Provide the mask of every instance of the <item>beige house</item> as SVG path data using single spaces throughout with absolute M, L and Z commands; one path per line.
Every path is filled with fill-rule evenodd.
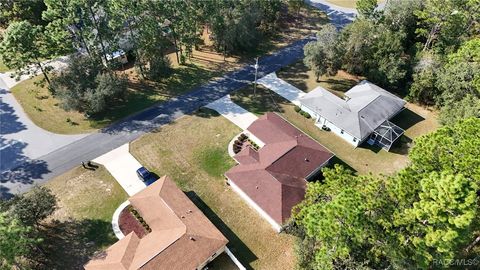
M 169 177 L 164 176 L 138 193 L 129 198 L 130 203 L 141 215 L 152 231 L 141 238 L 132 232 L 96 256 L 84 266 L 85 270 L 100 270 L 167 269 L 172 270 L 201 269 L 225 250 L 226 245 L 228 241 L 222 234 L 210 221 L 175 184 Z

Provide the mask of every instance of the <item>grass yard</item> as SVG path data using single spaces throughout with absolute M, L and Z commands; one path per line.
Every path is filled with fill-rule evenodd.
M 51 269 L 80 269 L 93 253 L 110 245 L 117 241 L 111 226 L 112 215 L 117 207 L 128 198 L 127 194 L 103 166 L 93 171 L 78 167 L 66 173 L 53 179 L 45 184 L 57 196 L 59 207 L 53 215 L 49 223 L 52 236 L 44 240 L 49 244 L 49 256 L 56 265 L 51 265 Z
M 329 90 L 338 96 L 342 97 L 344 93 L 354 86 L 364 78 L 359 76 L 352 75 L 342 70 L 341 70 L 334 76 L 321 76 L 319 81 L 317 82 L 315 74 L 304 65 L 303 61 L 299 61 L 291 65 L 282 68 L 277 72 L 277 76 L 303 91 L 308 92 L 319 86 Z
M 24 81 L 14 86 L 11 90 L 31 120 L 37 125 L 42 128 L 55 133 L 66 134 L 73 134 L 91 132 L 95 130 L 109 125 L 129 115 L 147 108 L 157 103 L 186 92 L 204 83 L 220 74 L 220 70 L 209 69 L 200 67 L 195 65 L 189 65 L 176 68 L 173 75 L 161 82 L 157 83 L 150 82 L 148 83 L 139 81 L 132 68 L 124 71 L 130 78 L 127 96 L 124 102 L 121 102 L 112 107 L 105 113 L 88 119 L 81 113 L 74 111 L 67 112 L 59 106 L 59 100 L 52 96 L 46 88 L 35 84 L 43 78 L 39 76 L 32 79 Z
M 401 142 L 400 145 L 394 146 L 389 153 L 377 147 L 371 147 L 367 145 L 363 145 L 355 149 L 353 146 L 331 132 L 324 131 L 315 126 L 313 119 L 307 119 L 294 111 L 294 105 L 275 93 L 261 86 L 257 88 L 257 97 L 253 99 L 253 90 L 251 86 L 238 91 L 231 95 L 233 101 L 244 108 L 256 114 L 262 114 L 269 111 L 279 112 L 283 117 L 315 139 L 334 153 L 336 157 L 361 174 L 372 173 L 377 174 L 381 173 L 388 174 L 395 172 L 407 165 L 408 161 L 407 153 L 413 139 L 421 135 L 435 130 L 438 126 L 436 115 L 435 113 L 413 104 L 408 103 L 405 110 L 395 117 L 392 121 L 406 130 L 405 135 L 400 138 Z
M 226 119 L 207 109 L 202 109 L 202 113 L 185 116 L 174 122 L 161 128 L 155 132 L 147 134 L 132 143 L 130 147 L 132 154 L 149 169 L 159 175 L 169 175 L 222 232 L 230 240 L 229 247 L 241 262 L 249 268 L 262 269 L 294 269 L 295 257 L 293 251 L 293 236 L 275 233 L 269 224 L 264 220 L 225 184 L 223 173 L 236 163 L 228 156 L 227 147 L 230 140 L 239 133 L 240 129 Z
M 326 1 L 341 7 L 352 8 L 356 8 L 356 2 L 359 0 L 326 0 Z M 386 1 L 385 0 L 378 0 L 377 3 L 381 3 Z

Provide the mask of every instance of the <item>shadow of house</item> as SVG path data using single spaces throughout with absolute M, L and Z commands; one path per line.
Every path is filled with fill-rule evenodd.
M 190 200 L 195 204 L 222 233 L 229 241 L 227 245 L 230 250 L 241 263 L 248 269 L 253 269 L 250 265 L 250 263 L 258 259 L 256 256 L 243 242 L 222 220 L 194 191 L 189 191 L 185 193 Z
M 420 122 L 424 121 L 426 119 L 407 108 L 406 108 L 390 120 L 392 122 L 401 128 L 405 130 L 409 129 L 410 128 Z

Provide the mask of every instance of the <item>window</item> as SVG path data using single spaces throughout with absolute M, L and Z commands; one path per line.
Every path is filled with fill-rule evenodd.
M 341 134 L 344 134 L 344 130 L 341 130 Z

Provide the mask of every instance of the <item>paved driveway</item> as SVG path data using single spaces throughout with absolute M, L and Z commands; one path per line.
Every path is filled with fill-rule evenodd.
M 227 95 L 205 106 L 206 107 L 212 109 L 216 111 L 236 125 L 240 127 L 242 130 L 246 130 L 250 124 L 254 122 L 258 118 L 254 114 L 249 112 L 243 108 L 236 104 L 230 99 L 230 95 Z
M 296 105 L 300 106 L 299 98 L 300 98 L 307 93 L 300 90 L 292 85 L 281 79 L 277 77 L 276 73 L 274 72 L 256 81 L 260 84 L 273 91 L 279 95 L 290 101 Z
M 130 197 L 146 187 L 145 183 L 137 177 L 136 170 L 143 166 L 129 153 L 129 142 L 93 160 L 93 162 L 98 163 L 103 165 L 118 182 L 128 194 Z

